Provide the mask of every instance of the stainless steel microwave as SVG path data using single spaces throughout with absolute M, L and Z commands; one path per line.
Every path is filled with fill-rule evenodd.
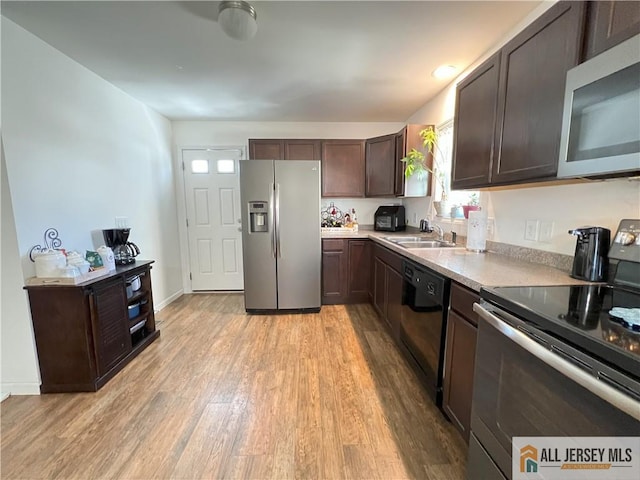
M 616 175 L 640 171 L 640 34 L 569 70 L 567 74 L 558 169 L 558 178 Z

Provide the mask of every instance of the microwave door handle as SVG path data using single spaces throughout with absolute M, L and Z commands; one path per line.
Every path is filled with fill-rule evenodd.
M 269 203 L 268 226 L 270 234 L 271 246 L 271 253 L 273 258 L 276 258 L 276 248 L 275 215 L 275 204 L 274 197 L 275 183 L 270 183 Z
M 617 408 L 635 419 L 640 420 L 640 409 L 636 401 L 576 366 L 570 363 L 529 337 L 524 333 L 512 327 L 478 303 L 474 303 L 473 310 L 492 327 L 544 363 Z

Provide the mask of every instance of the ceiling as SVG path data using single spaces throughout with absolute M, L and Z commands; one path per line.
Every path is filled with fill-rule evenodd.
M 433 79 L 431 73 L 439 64 L 452 64 L 463 70 L 493 46 L 541 2 L 517 1 L 372 1 L 253 1 L 257 14 L 258 32 L 252 40 L 241 42 L 228 38 L 217 24 L 217 2 L 133 1 L 56 1 L 28 2 L 2 1 L 2 14 L 132 96 L 172 120 L 354 122 L 404 122 L 451 81 Z

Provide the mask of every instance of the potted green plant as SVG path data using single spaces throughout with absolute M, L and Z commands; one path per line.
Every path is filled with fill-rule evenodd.
M 437 146 L 438 135 L 433 126 L 429 126 L 419 132 L 423 145 L 428 153 L 432 155 L 433 159 L 433 167 L 429 166 L 426 161 L 426 157 L 425 153 L 414 148 L 401 160 L 405 165 L 405 177 L 408 178 L 415 175 L 419 178 L 424 178 L 427 172 L 431 173 L 440 186 L 441 195 L 439 200 L 433 202 L 438 216 L 444 216 L 449 213 L 447 198 L 447 192 L 445 182 L 445 173 L 442 164 L 442 153 Z
M 462 206 L 464 218 L 468 219 L 470 211 L 476 211 L 481 209 L 479 202 L 479 197 L 477 193 L 472 193 L 469 198 L 467 205 Z

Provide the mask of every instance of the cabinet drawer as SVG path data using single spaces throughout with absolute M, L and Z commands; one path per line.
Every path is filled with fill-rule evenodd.
M 402 273 L 402 256 L 401 256 L 382 246 L 376 245 L 376 247 L 374 255 L 395 270 Z
M 473 303 L 479 302 L 480 298 L 477 292 L 475 292 L 452 281 L 451 290 L 451 298 L 450 305 L 452 310 L 454 310 L 464 317 L 473 324 L 477 326 L 477 315 L 473 310 Z
M 325 252 L 337 251 L 339 252 L 345 250 L 345 240 L 339 239 L 322 239 L 322 251 Z

